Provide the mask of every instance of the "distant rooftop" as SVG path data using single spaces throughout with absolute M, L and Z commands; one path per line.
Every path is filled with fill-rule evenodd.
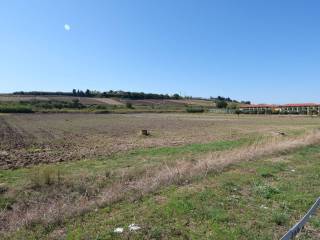
M 259 104 L 245 105 L 241 105 L 242 108 L 268 108 L 285 107 L 311 107 L 320 106 L 320 103 L 292 103 L 288 104 L 279 105 L 271 104 Z

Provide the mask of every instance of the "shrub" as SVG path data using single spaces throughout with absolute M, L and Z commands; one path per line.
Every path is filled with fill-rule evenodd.
M 131 109 L 133 109 L 132 103 L 128 102 L 126 104 L 126 108 Z
M 68 107 L 71 108 L 77 108 L 82 109 L 80 108 L 85 108 L 85 106 L 81 103 L 80 103 L 79 99 L 73 99 L 71 103 L 68 104 Z
M 282 226 L 286 224 L 287 223 L 289 219 L 287 214 L 283 213 L 281 213 L 277 212 L 273 214 L 272 218 L 273 222 L 275 222 L 277 225 Z
M 32 171 L 30 175 L 30 179 L 31 185 L 33 188 L 38 188 L 55 184 L 60 184 L 61 180 L 61 174 L 59 170 L 55 169 L 52 167 L 46 167 L 42 169 L 37 168 Z
M 239 104 L 234 102 L 231 102 L 227 104 L 227 108 L 230 109 L 237 109 Z
M 238 109 L 236 109 L 235 111 L 235 115 L 236 114 L 238 115 L 242 113 L 242 111 Z
M 172 95 L 173 100 L 174 99 L 178 99 L 176 100 L 183 98 L 178 94 L 176 93 Z
M 46 101 L 33 100 L 28 102 L 26 101 L 20 101 L 20 104 L 24 105 L 22 106 L 26 106 L 30 105 L 35 107 L 38 109 L 57 109 L 70 108 L 75 109 L 73 108 L 80 109 L 87 107 L 81 103 L 80 103 L 79 99 L 74 99 L 70 102 L 64 101 L 58 101 L 54 100 Z
M 203 113 L 204 111 L 203 107 L 187 107 L 186 110 L 188 113 Z
M 99 110 L 101 111 L 97 111 L 94 113 L 99 114 L 107 114 L 111 112 L 108 110 Z
M 216 107 L 219 108 L 225 108 L 229 105 L 228 104 L 227 102 L 223 100 L 220 100 L 216 102 Z
M 20 106 L 18 105 L 14 106 L 16 105 L 9 106 L 11 105 L 7 106 L 0 106 L 0 113 L 33 113 L 33 112 L 32 108 L 28 107 Z
M 105 109 L 103 110 L 107 109 L 107 106 L 106 105 L 100 105 L 96 106 L 96 109 Z

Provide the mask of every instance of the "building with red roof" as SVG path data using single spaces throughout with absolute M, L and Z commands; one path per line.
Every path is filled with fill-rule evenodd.
M 266 113 L 264 114 L 270 113 L 291 114 L 320 114 L 320 104 L 316 103 L 299 103 L 295 104 L 274 105 L 267 104 L 247 105 L 241 105 L 239 110 L 245 113 L 258 113 L 256 114 L 262 113 Z

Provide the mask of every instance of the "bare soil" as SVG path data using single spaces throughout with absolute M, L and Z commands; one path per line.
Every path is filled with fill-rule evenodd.
M 139 148 L 182 145 L 192 143 L 202 143 L 220 140 L 225 140 L 241 138 L 252 134 L 273 135 L 279 131 L 288 132 L 301 131 L 319 126 L 320 118 L 281 116 L 244 116 L 199 114 L 108 114 L 104 115 L 88 114 L 9 114 L 0 116 L 0 169 L 9 169 L 43 163 L 49 163 L 109 156 L 116 153 Z M 141 129 L 146 129 L 151 132 L 151 136 L 140 136 Z

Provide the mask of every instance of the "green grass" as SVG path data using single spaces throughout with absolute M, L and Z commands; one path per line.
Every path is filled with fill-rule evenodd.
M 30 176 L 33 176 L 35 172 L 52 171 L 60 171 L 61 175 L 66 175 L 93 174 L 91 175 L 103 174 L 107 171 L 114 171 L 123 168 L 127 168 L 138 169 L 148 167 L 154 167 L 172 163 L 183 158 L 192 160 L 194 156 L 210 152 L 221 151 L 240 147 L 253 142 L 256 138 L 249 138 L 226 141 L 218 141 L 201 144 L 190 144 L 182 146 L 170 147 L 162 147 L 141 149 L 129 151 L 128 153 L 117 154 L 108 158 L 94 159 L 89 159 L 72 162 L 66 162 L 51 164 L 52 165 L 43 164 L 36 166 L 11 170 L 0 170 L 0 181 L 9 185 L 9 186 L 16 187 L 25 183 L 25 179 L 30 179 Z
M 60 186 L 68 189 L 70 195 L 74 194 L 78 195 L 87 190 L 92 189 L 90 192 L 94 192 L 115 182 L 123 177 L 121 173 L 114 173 L 125 168 L 128 172 L 126 176 L 129 180 L 129 178 L 139 177 L 146 169 L 150 169 L 158 167 L 164 164 L 172 164 L 176 161 L 183 159 L 188 160 L 193 160 L 195 156 L 209 152 L 221 151 L 236 148 L 254 141 L 253 138 L 242 139 L 227 141 L 219 141 L 203 144 L 191 144 L 183 146 L 170 147 L 150 148 L 129 151 L 128 153 L 117 154 L 108 158 L 80 160 L 80 161 L 56 163 L 57 164 L 43 164 L 26 168 L 22 168 L 11 170 L 0 170 L 0 183 L 10 190 L 10 194 L 0 194 L 0 210 L 9 208 L 17 201 L 27 201 L 30 197 L 37 198 L 41 193 L 43 198 L 49 194 L 46 189 L 52 187 Z M 27 189 L 28 195 L 20 194 L 26 192 Z
M 67 239 L 279 239 L 310 207 L 320 194 L 320 166 L 319 162 L 320 146 L 311 146 L 297 150 L 279 158 L 266 158 L 251 162 L 246 162 L 233 165 L 219 174 L 211 174 L 204 178 L 200 178 L 191 184 L 183 186 L 171 186 L 160 190 L 154 194 L 150 194 L 135 202 L 124 201 L 67 221 L 62 225 L 45 227 L 37 225 L 29 229 L 22 229 L 11 238 L 18 238 L 22 237 L 32 239 L 40 238 L 45 239 L 61 231 Z M 320 232 L 319 218 L 313 218 L 309 224 L 315 231 Z M 128 225 L 133 223 L 137 224 L 143 228 L 136 232 L 128 232 Z M 316 239 L 313 231 L 303 234 L 301 239 Z M 125 233 L 117 234 L 112 231 L 117 227 L 125 227 Z
M 142 157 L 161 158 L 165 157 L 168 160 L 175 160 L 178 156 L 181 158 L 187 155 L 196 155 L 209 152 L 229 150 L 230 149 L 242 146 L 246 144 L 250 144 L 259 138 L 257 137 L 255 138 L 243 138 L 235 140 L 223 141 L 217 141 L 208 143 L 194 144 L 190 144 L 182 146 L 172 147 L 168 147 L 152 148 L 135 150 L 130 153 L 129 154 L 131 158 L 138 156 Z

